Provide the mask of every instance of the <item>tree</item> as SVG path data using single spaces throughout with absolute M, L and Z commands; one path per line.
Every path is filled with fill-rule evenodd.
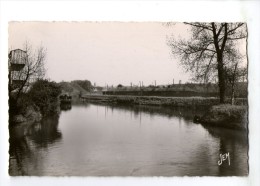
M 37 49 L 33 51 L 32 46 L 27 41 L 24 45 L 24 50 L 17 49 L 17 50 L 10 51 L 9 56 L 9 60 L 11 64 L 14 63 L 20 63 L 21 60 L 24 66 L 21 70 L 15 71 L 10 70 L 9 73 L 9 95 L 12 91 L 16 91 L 15 98 L 15 102 L 17 102 L 22 92 L 26 92 L 28 87 L 36 80 L 41 79 L 43 78 L 45 74 L 44 61 L 46 57 L 46 49 L 41 46 L 37 48 Z M 18 50 L 22 51 L 27 55 L 18 56 L 18 58 L 14 59 L 15 53 Z M 15 86 L 12 82 L 16 82 L 15 81 L 20 83 Z
M 88 80 L 75 80 L 71 82 L 74 83 L 75 83 L 82 87 L 83 89 L 89 92 L 91 91 L 92 86 L 90 81 Z
M 38 80 L 32 84 L 32 85 L 29 91 L 28 90 L 28 94 L 33 103 L 39 108 L 43 116 L 55 114 L 59 111 L 57 111 L 58 99 L 58 95 L 61 94 L 61 88 L 57 83 L 42 79 L 43 80 Z
M 234 104 L 235 94 L 235 89 L 237 85 L 238 82 L 242 80 L 244 83 L 244 80 L 246 77 L 247 72 L 247 68 L 245 67 L 239 67 L 239 62 L 237 61 L 236 60 L 235 64 L 231 65 L 228 69 L 227 67 L 226 70 L 227 83 L 230 84 L 231 88 L 231 102 L 232 106 Z
M 122 88 L 124 86 L 122 84 L 118 84 L 117 87 L 118 88 Z
M 176 39 L 172 37 L 168 39 L 168 45 L 171 47 L 173 55 L 178 56 L 181 64 L 187 71 L 191 71 L 193 73 L 196 80 L 203 80 L 208 83 L 212 79 L 217 77 L 218 81 L 219 91 L 220 103 L 225 103 L 226 85 L 226 75 L 225 70 L 227 65 L 228 67 L 233 59 L 234 62 L 234 57 L 238 56 L 239 52 L 238 45 L 239 41 L 247 37 L 246 24 L 242 23 L 201 23 L 196 22 L 192 23 L 184 23 L 189 26 L 190 26 L 191 36 L 189 39 Z

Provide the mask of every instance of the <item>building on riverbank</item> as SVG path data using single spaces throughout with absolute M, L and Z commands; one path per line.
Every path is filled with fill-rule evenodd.
M 8 55 L 8 59 L 9 75 L 9 91 L 11 92 L 16 90 L 20 87 L 25 83 L 26 75 L 23 71 L 25 67 L 26 63 L 28 59 L 28 55 L 27 52 L 20 49 L 17 49 L 10 51 Z

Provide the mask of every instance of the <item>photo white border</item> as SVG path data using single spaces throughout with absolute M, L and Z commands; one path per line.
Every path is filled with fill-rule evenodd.
M 253 185 L 260 185 L 259 177 L 260 173 L 260 155 L 259 151 L 260 133 L 258 120 L 260 108 L 260 102 L 259 98 L 260 94 L 260 37 L 260 1 L 256 0 L 246 1 L 218 1 L 203 1 L 199 0 L 193 1 L 117 1 L 38 1 L 0 1 L 0 86 L 0 117 L 1 121 L 0 126 L 0 185 L 35 185 L 39 186 L 46 185 L 128 185 L 196 185 L 234 185 L 238 186 Z M 8 160 L 9 156 L 8 152 L 9 146 L 8 140 L 9 136 L 8 125 L 8 90 L 7 92 L 8 76 L 8 22 L 11 21 L 141 21 L 176 21 L 180 22 L 185 21 L 205 21 L 234 22 L 239 21 L 247 22 L 249 33 L 248 44 L 249 66 L 249 169 L 249 177 L 179 177 L 165 178 L 161 177 L 141 178 L 124 178 L 74 177 L 10 177 L 8 174 Z

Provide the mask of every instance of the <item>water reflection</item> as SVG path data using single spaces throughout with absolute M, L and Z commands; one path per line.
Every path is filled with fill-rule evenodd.
M 61 132 L 58 129 L 58 125 L 59 117 L 51 117 L 47 118 L 43 118 L 45 119 L 40 123 L 36 124 L 32 127 L 30 128 L 29 133 L 30 138 L 37 146 L 38 147 L 48 147 L 48 145 L 56 142 L 61 140 L 62 136 Z
M 21 125 L 13 127 L 9 129 L 10 133 L 10 140 L 9 138 L 10 145 L 9 152 L 10 156 L 9 163 L 9 175 L 32 175 L 28 173 L 29 166 L 33 164 L 34 167 L 38 167 L 39 158 L 37 149 L 48 148 L 52 144 L 56 142 L 61 140 L 62 136 L 61 132 L 57 129 L 59 119 L 58 115 L 53 117 L 45 118 L 39 123 L 27 124 L 25 123 Z
M 218 139 L 220 144 L 219 149 L 219 154 L 229 153 L 230 155 L 230 164 L 229 166 L 228 161 L 224 162 L 223 163 L 219 168 L 219 175 L 221 176 L 248 175 L 249 168 L 248 165 L 248 136 L 247 132 L 243 131 L 239 131 L 228 129 L 218 128 L 214 127 L 204 126 L 208 131 L 211 135 Z
M 134 115 L 134 117 L 138 118 L 140 114 L 149 114 L 151 117 L 156 116 L 165 116 L 169 118 L 174 117 L 183 118 L 187 120 L 192 121 L 194 117 L 194 115 L 203 115 L 208 108 L 209 107 L 193 107 L 189 108 L 181 107 L 168 107 L 162 106 L 142 105 L 131 105 L 117 104 L 111 105 L 96 103 L 90 103 L 97 106 L 98 107 L 105 107 L 106 113 L 109 109 L 113 113 L 114 108 L 115 109 L 120 110 L 125 112 L 129 112 Z
M 186 108 L 172 108 L 153 106 L 142 106 L 134 105 L 130 106 L 122 105 L 113 105 L 82 103 L 77 102 L 70 107 L 62 109 L 60 117 L 48 118 L 44 119 L 41 123 L 37 123 L 29 126 L 24 125 L 10 129 L 10 158 L 9 171 L 10 175 L 65 176 L 186 176 L 244 176 L 248 174 L 247 150 L 248 150 L 247 134 L 236 131 L 219 128 L 212 128 L 192 123 L 193 115 L 200 115 L 205 112 L 205 108 L 190 109 Z M 217 165 L 220 153 L 226 153 L 229 152 L 231 157 L 231 165 L 224 163 L 220 166 Z
M 62 111 L 66 111 L 71 110 L 72 106 L 71 107 L 71 103 L 62 103 L 60 104 L 60 108 Z

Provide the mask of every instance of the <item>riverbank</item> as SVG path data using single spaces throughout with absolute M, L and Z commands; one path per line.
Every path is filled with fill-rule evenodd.
M 10 116 L 10 126 L 20 125 L 26 123 L 28 124 L 41 121 L 42 117 L 42 115 L 38 107 L 36 106 L 31 106 L 33 105 L 26 107 L 21 113 L 14 115 Z
M 35 122 L 39 122 L 43 117 L 53 115 L 59 114 L 60 111 L 59 106 L 59 101 L 58 97 L 61 92 L 60 88 L 55 82 L 51 82 L 47 80 L 39 80 L 34 82 L 28 92 L 17 95 L 14 93 L 10 93 L 9 98 L 9 126 L 13 126 L 21 124 L 29 124 Z
M 144 96 L 122 96 L 100 95 L 89 95 L 81 98 L 85 101 L 103 103 L 113 104 L 144 105 L 163 106 L 175 108 L 197 108 L 202 107 L 211 108 L 207 112 L 200 116 L 194 115 L 194 123 L 200 123 L 206 126 L 206 125 L 210 126 L 219 127 L 238 130 L 247 130 L 248 120 L 248 112 L 247 99 L 239 98 L 235 100 L 235 105 L 223 104 L 225 105 L 219 105 L 219 98 L 191 97 L 166 97 Z
M 246 131 L 248 128 L 248 107 L 246 106 L 232 105 L 225 104 L 221 105 L 216 105 L 211 107 L 208 112 L 205 113 L 202 117 L 197 119 L 199 123 L 203 124 L 201 125 L 206 125 L 218 127 L 222 127 L 231 129 L 242 130 Z
M 219 103 L 219 99 L 214 97 L 170 97 L 148 96 L 127 96 L 101 95 L 85 95 L 87 96 L 82 96 L 82 100 L 93 102 L 97 102 L 116 103 L 128 104 L 149 105 L 170 106 L 175 107 L 197 107 L 202 106 L 207 107 L 220 104 Z M 247 105 L 247 99 L 241 98 L 239 98 L 235 100 L 235 104 L 238 105 Z

